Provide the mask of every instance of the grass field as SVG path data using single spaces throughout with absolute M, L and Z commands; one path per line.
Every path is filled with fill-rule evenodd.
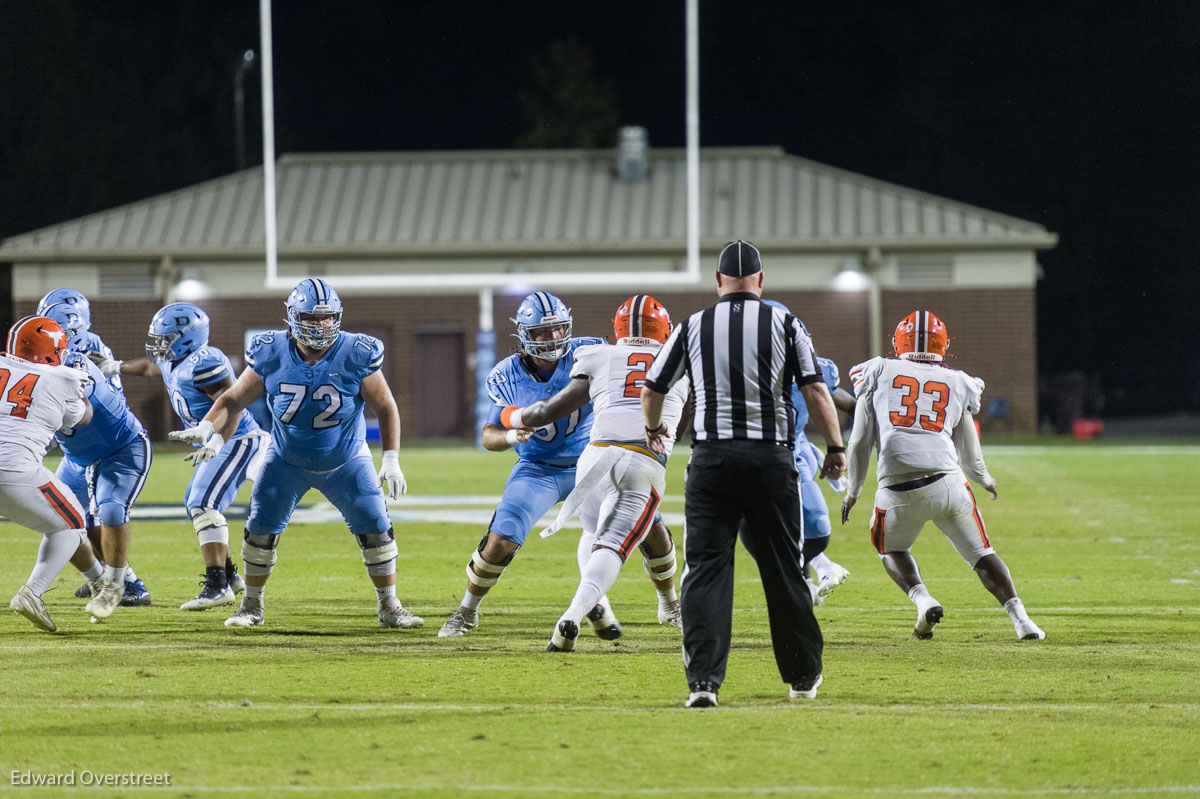
M 136 520 L 131 560 L 154 594 L 153 608 L 120 609 L 105 625 L 88 624 L 70 572 L 46 599 L 63 633 L 46 635 L 12 614 L 0 618 L 0 794 L 273 794 L 424 796 L 994 796 L 1200 794 L 1200 446 L 1093 445 L 998 446 L 985 449 L 1001 498 L 983 505 L 991 536 L 1033 617 L 1049 635 L 1044 642 L 1018 642 L 1006 616 L 936 530 L 928 527 L 914 551 L 947 616 L 930 642 L 910 638 L 915 610 L 879 567 L 866 533 L 869 505 L 859 505 L 849 527 L 836 527 L 830 554 L 853 574 L 817 612 L 826 637 L 824 684 L 816 702 L 789 702 L 772 660 L 762 593 L 751 560 L 739 552 L 732 654 L 718 710 L 686 710 L 679 632 L 656 624 L 653 590 L 637 562 L 630 563 L 610 595 L 626 630 L 619 642 L 605 643 L 585 632 L 576 653 L 550 656 L 542 648 L 578 580 L 572 532 L 530 541 L 481 608 L 481 626 L 463 639 L 438 640 L 437 629 L 462 596 L 466 558 L 481 536 L 512 459 L 462 448 L 405 448 L 401 459 L 412 493 L 392 509 L 410 521 L 398 521 L 400 598 L 427 621 L 420 631 L 377 629 L 375 600 L 353 540 L 340 522 L 294 524 L 284 535 L 278 567 L 267 588 L 266 627 L 234 632 L 222 627 L 226 609 L 187 614 L 176 607 L 195 594 L 200 564 L 190 523 Z M 28 576 L 38 536 L 4 522 L 0 587 L 7 599 Z M 160 449 L 140 505 L 178 502 L 188 473 L 178 450 Z M 170 773 L 170 788 L 84 788 L 88 774 Z M 31 789 L 11 783 L 26 775 L 75 775 L 76 787 Z M 682 455 L 672 462 L 665 513 L 682 514 Z

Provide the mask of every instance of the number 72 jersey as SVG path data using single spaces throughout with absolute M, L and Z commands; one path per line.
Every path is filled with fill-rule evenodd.
M 952 438 L 956 426 L 962 421 L 964 410 L 974 414 L 979 412 L 981 395 L 984 385 L 982 380 L 940 364 L 876 357 L 853 368 L 850 373 L 858 398 L 869 398 L 878 434 L 878 478 L 919 471 L 951 471 L 958 467 L 958 454 Z
M 361 453 L 365 445 L 365 424 L 361 391 L 362 380 L 382 367 L 384 351 L 382 341 L 367 335 L 343 332 L 316 363 L 306 363 L 285 330 L 255 335 L 246 353 L 246 363 L 261 377 L 273 418 L 272 435 L 275 452 L 287 463 L 303 470 L 321 472 L 336 469 Z

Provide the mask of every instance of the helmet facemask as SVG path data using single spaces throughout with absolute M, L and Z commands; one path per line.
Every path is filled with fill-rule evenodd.
M 521 341 L 523 350 L 532 357 L 548 361 L 557 361 L 569 352 L 572 327 L 572 320 L 567 320 L 535 325 L 525 325 L 517 322 L 518 337 Z M 562 328 L 562 335 L 556 339 L 552 338 L 537 340 L 534 336 L 542 331 L 550 331 L 556 328 Z
M 303 311 L 289 306 L 287 322 L 292 335 L 299 343 L 316 350 L 328 349 L 336 340 L 340 330 L 342 310 L 333 310 L 327 306 L 317 305 L 310 311 Z

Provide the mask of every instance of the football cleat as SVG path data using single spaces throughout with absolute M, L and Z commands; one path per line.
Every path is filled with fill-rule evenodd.
M 40 597 L 36 596 L 27 585 L 20 589 L 10 602 L 10 609 L 29 620 L 35 627 L 50 632 L 56 632 L 57 628 L 47 611 Z
M 682 630 L 682 623 L 681 604 L 679 599 L 675 599 L 664 605 L 660 603 L 658 610 L 657 617 L 660 624 L 673 627 Z
M 208 345 L 210 322 L 208 315 L 201 308 L 189 303 L 173 303 L 158 310 L 150 322 L 148 333 L 149 340 L 145 347 L 147 355 L 152 362 L 163 361 L 175 362 Z
M 893 335 L 892 342 L 896 353 L 900 359 L 931 362 L 942 362 L 947 355 L 949 338 L 945 324 L 931 312 L 918 310 L 910 313 L 901 320 Z
M 245 589 L 245 581 L 241 574 L 237 571 L 236 566 L 227 560 L 226 569 L 227 583 L 233 591 L 235 595 L 243 593 Z
M 564 619 L 559 621 L 546 648 L 546 652 L 569 652 L 575 649 L 579 632 L 579 628 L 577 623 L 568 619 Z
M 817 694 L 817 688 L 822 684 L 823 680 L 822 674 L 818 674 L 814 679 L 791 684 L 789 691 L 789 698 L 795 699 L 800 698 L 811 699 L 815 699 Z
M 615 615 L 604 599 L 589 611 L 586 616 L 595 633 L 603 640 L 615 640 L 621 636 L 622 632 L 621 626 Z
M 213 607 L 232 604 L 235 598 L 234 592 L 228 585 L 218 586 L 203 579 L 200 584 L 202 587 L 200 592 L 195 598 L 180 605 L 181 610 L 198 611 Z
M 1046 634 L 1031 620 L 1027 618 L 1013 622 L 1016 634 L 1019 640 L 1045 640 Z
M 423 626 L 423 618 L 415 615 L 403 606 L 397 598 L 389 595 L 380 605 L 378 611 L 378 626 L 385 628 L 416 629 Z
M 913 635 L 919 640 L 928 640 L 932 638 L 934 628 L 942 619 L 944 615 L 943 608 L 935 601 L 930 604 L 926 604 L 923 609 L 918 607 L 917 621 Z
M 86 581 L 74 591 L 74 596 L 77 598 L 90 598 L 92 594 L 91 582 Z
M 516 324 L 518 338 L 523 352 L 540 360 L 557 361 L 569 352 L 572 327 L 572 319 L 570 311 L 560 299 L 547 292 L 536 292 L 527 296 L 520 304 L 515 317 L 510 320 Z M 535 335 L 541 330 L 560 328 L 558 339 Z
M 472 630 L 478 625 L 478 612 L 474 609 L 470 609 L 460 605 L 446 621 L 439 631 L 438 637 L 460 637 Z
M 831 561 L 831 567 L 818 579 L 816 595 L 820 600 L 815 604 L 822 604 L 829 595 L 837 586 L 841 585 L 850 574 L 850 572 L 839 564 Z
M 716 707 L 718 703 L 717 700 L 718 686 L 714 683 L 707 681 L 699 681 L 691 686 L 691 691 L 689 696 L 685 703 L 685 707 L 690 708 L 705 708 Z
M 85 605 L 85 610 L 95 618 L 102 620 L 110 616 L 121 603 L 124 595 L 124 586 L 108 580 L 103 582 L 97 581 L 92 584 L 93 598 Z
M 632 343 L 654 342 L 665 343 L 670 334 L 671 326 L 669 314 L 663 305 L 651 296 L 638 294 L 629 298 L 619 307 L 613 320 L 615 338 L 619 343 L 624 339 L 633 339 Z
M 811 596 L 813 607 L 820 606 L 824 601 L 824 597 L 821 597 L 818 592 L 819 591 L 818 584 L 806 577 L 805 582 Z
M 142 579 L 140 578 L 134 581 L 124 581 L 124 592 L 121 603 L 123 607 L 147 606 L 151 605 L 151 596 Z
M 264 619 L 264 606 L 261 600 L 243 596 L 240 609 L 224 621 L 224 627 L 250 627 L 263 625 Z

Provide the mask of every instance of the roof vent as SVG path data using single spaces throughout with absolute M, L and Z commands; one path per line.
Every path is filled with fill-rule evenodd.
M 619 179 L 629 182 L 637 182 L 645 179 L 648 171 L 649 148 L 647 128 L 639 126 L 627 126 L 619 129 L 616 156 L 616 168 Z

